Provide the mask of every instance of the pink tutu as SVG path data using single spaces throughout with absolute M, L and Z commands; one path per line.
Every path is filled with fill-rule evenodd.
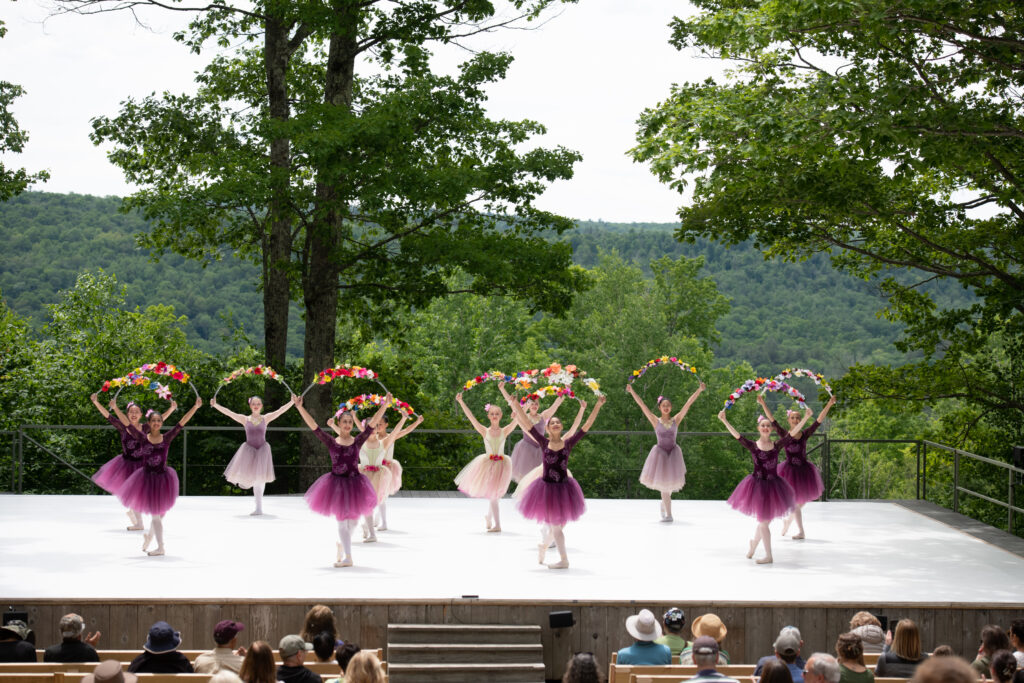
M 651 450 L 646 460 L 639 479 L 641 484 L 648 488 L 662 492 L 672 492 L 680 490 L 685 484 L 686 467 L 680 447 L 677 445 L 668 453 L 656 444 Z
M 586 507 L 582 490 L 578 482 L 571 476 L 562 482 L 550 482 L 540 478 L 533 479 L 520 496 L 516 504 L 521 513 L 527 518 L 552 525 L 561 526 L 568 522 L 577 520 L 585 511 Z
M 392 459 L 388 459 L 383 463 L 391 471 L 391 486 L 388 495 L 394 495 L 402 486 L 402 475 L 403 469 L 400 463 L 396 460 Z
M 158 470 L 148 470 L 144 468 L 140 468 L 130 475 L 116 494 L 124 506 L 132 510 L 153 515 L 164 515 L 174 504 L 179 494 L 179 481 L 177 473 L 172 467 L 167 466 Z
M 791 485 L 794 491 L 796 504 L 798 505 L 818 499 L 823 493 L 824 485 L 819 469 L 812 462 L 805 460 L 788 459 L 777 466 L 777 475 Z
M 136 471 L 142 467 L 142 459 L 130 459 L 126 458 L 121 454 L 105 463 L 92 477 L 92 481 L 109 493 L 116 495 L 127 479 Z
M 495 499 L 503 497 L 506 493 L 510 484 L 512 468 L 511 459 L 505 455 L 494 456 L 487 454 L 481 454 L 469 462 L 459 473 L 455 478 L 458 489 L 470 497 L 477 498 Z
M 319 514 L 334 517 L 339 520 L 355 519 L 372 513 L 377 504 L 377 496 L 368 478 L 362 475 L 348 477 L 326 473 L 320 477 L 309 487 L 304 497 L 311 510 Z
M 247 443 L 243 442 L 230 462 L 224 472 L 225 479 L 243 489 L 249 489 L 255 484 L 273 482 L 275 478 L 275 474 L 270 445 L 265 442 L 259 448 L 255 448 Z
M 537 467 L 541 466 L 542 460 L 542 456 L 540 447 L 527 438 L 524 438 L 514 446 L 511 457 L 512 461 L 512 479 L 517 482 L 522 482 L 523 478 L 532 470 Z
M 746 476 L 737 486 L 727 501 L 730 506 L 744 514 L 755 517 L 760 522 L 767 522 L 773 519 L 786 516 L 796 506 L 793 488 L 784 480 L 776 476 L 760 479 L 751 474 Z
M 369 465 L 359 465 L 359 471 L 368 478 L 375 492 L 377 504 L 384 502 L 388 495 L 392 484 L 392 477 L 390 469 L 385 466 Z

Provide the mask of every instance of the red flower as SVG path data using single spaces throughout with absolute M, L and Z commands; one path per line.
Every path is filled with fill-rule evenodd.
M 263 373 L 263 370 L 261 366 L 257 366 L 254 371 L 256 373 L 255 374 L 259 375 Z

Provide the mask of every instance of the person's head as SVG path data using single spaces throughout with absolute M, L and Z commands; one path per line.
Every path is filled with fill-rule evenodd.
M 354 643 L 346 642 L 342 646 L 338 647 L 335 653 L 335 659 L 342 673 L 345 673 L 349 663 L 354 655 L 361 651 L 360 645 Z
M 160 412 L 151 409 L 146 412 L 146 421 L 152 433 L 159 432 L 163 424 L 163 417 Z
M 28 640 L 28 636 L 29 630 L 27 624 L 21 620 L 12 620 L 0 627 L 0 641 L 19 640 Z
M 835 648 L 836 654 L 839 660 L 845 662 L 853 662 L 864 666 L 863 649 L 863 644 L 861 638 L 853 633 L 844 633 L 839 636 L 835 644 Z
M 948 645 L 939 645 L 932 651 L 931 656 L 934 657 L 952 657 L 956 656 L 956 654 L 952 647 Z
M 762 667 L 760 683 L 793 683 L 792 674 L 787 664 L 778 659 L 771 659 Z
M 1020 619 L 1013 621 L 1008 631 L 1008 636 L 1014 649 L 1019 650 L 1024 650 L 1024 619 Z
M 573 655 L 567 663 L 565 674 L 563 676 L 562 683 L 602 683 L 605 679 L 600 667 L 594 654 L 581 652 Z
M 378 439 L 382 439 L 386 437 L 388 433 L 387 431 L 389 426 L 386 416 L 381 416 L 375 424 L 374 427 L 374 434 Z
M 160 654 L 177 650 L 181 643 L 181 637 L 180 632 L 175 631 L 167 622 L 159 621 L 153 624 L 149 630 L 148 637 L 143 647 L 148 652 L 155 654 Z
M 898 656 L 911 661 L 917 661 L 921 659 L 922 653 L 920 635 L 916 624 L 911 619 L 901 619 L 897 624 L 893 634 L 893 640 L 889 649 Z
M 712 613 L 707 613 L 696 618 L 693 622 L 691 628 L 691 632 L 695 638 L 706 635 L 712 637 L 720 646 L 726 636 L 727 632 L 726 626 L 716 614 Z
M 248 404 L 253 415 L 259 415 L 263 408 L 263 402 L 261 398 L 257 396 L 251 396 L 248 400 Z
M 229 669 L 223 668 L 210 677 L 209 683 L 241 683 L 242 680 L 239 675 Z
M 804 672 L 803 671 L 805 683 L 839 683 L 840 677 L 840 670 L 838 661 L 831 655 L 824 653 L 815 653 L 807 660 Z
M 280 640 L 278 650 L 282 663 L 287 666 L 301 666 L 305 659 L 305 653 L 313 648 L 312 644 L 305 642 L 304 638 L 298 635 L 291 634 L 286 636 Z
M 527 397 L 522 405 L 523 405 L 525 410 L 530 416 L 535 417 L 539 410 L 539 400 L 536 398 Z
M 757 431 L 762 437 L 766 437 L 770 436 L 773 430 L 771 422 L 762 414 L 757 417 Z
M 62 617 L 59 624 L 59 628 L 61 635 L 64 640 L 80 640 L 85 627 L 83 618 L 79 615 L 74 613 L 69 613 Z
M 981 649 L 985 655 L 991 658 L 994 653 L 1000 650 L 1011 650 L 1011 645 L 1007 635 L 1000 626 L 990 624 L 982 628 L 981 635 Z
M 247 650 L 240 668 L 239 676 L 246 683 L 276 683 L 277 677 L 273 651 L 269 643 L 259 640 L 252 643 Z
M 128 402 L 126 409 L 126 414 L 128 419 L 131 424 L 138 425 L 142 418 L 143 414 L 143 410 L 135 402 Z
M 334 635 L 327 631 L 322 631 L 315 635 L 312 641 L 313 650 L 319 662 L 328 662 L 334 654 L 336 643 Z
M 699 670 L 715 668 L 718 662 L 719 650 L 718 642 L 711 636 L 702 635 L 698 637 L 693 641 L 692 650 L 691 650 L 694 662 Z
M 552 416 L 548 421 L 546 425 L 546 430 L 549 437 L 560 437 L 563 431 L 563 424 L 560 418 L 556 416 Z
M 1014 676 L 1018 668 L 1016 659 L 1013 653 L 1008 650 L 999 650 L 992 655 L 990 669 L 992 676 L 993 683 L 1010 683 Z
M 945 657 L 930 657 L 915 668 L 911 683 L 978 683 L 978 673 L 962 659 L 954 656 Z
M 222 620 L 216 624 L 213 635 L 215 643 L 221 647 L 229 647 L 233 649 L 236 647 L 236 642 L 237 634 L 244 629 L 244 625 L 240 622 L 232 620 Z
M 873 615 L 866 611 L 859 611 L 852 616 L 850 623 L 850 629 L 852 630 L 862 626 L 871 625 L 881 628 L 881 622 Z
M 654 615 L 650 610 L 642 609 L 639 613 L 626 618 L 625 625 L 627 631 L 636 641 L 650 642 L 662 636 L 662 630 Z
M 800 423 L 802 418 L 800 412 L 794 409 L 787 409 L 786 414 L 787 421 L 791 429 L 796 426 Z
M 375 653 L 367 650 L 362 650 L 353 656 L 346 669 L 345 678 L 346 683 L 383 683 L 385 679 L 380 662 Z
M 121 662 L 111 659 L 106 659 L 101 662 L 94 668 L 92 672 L 86 675 L 82 679 L 82 683 L 137 683 L 138 679 L 136 675 L 123 670 Z
M 773 645 L 775 655 L 788 664 L 794 662 L 799 654 L 802 644 L 801 635 L 798 629 L 791 626 L 787 626 L 780 631 Z
M 494 404 L 487 403 L 486 406 L 486 413 L 491 426 L 500 426 L 500 422 L 503 413 L 500 407 Z
M 660 413 L 663 418 L 668 418 L 671 414 L 672 408 L 672 404 L 670 399 L 664 396 L 659 396 L 658 399 L 657 406 Z
M 350 434 L 355 426 L 355 420 L 352 413 L 349 411 L 345 411 L 340 416 L 335 419 L 335 424 L 339 433 L 344 434 Z
M 310 609 L 305 616 L 303 627 L 299 634 L 304 640 L 309 641 L 317 634 L 324 631 L 329 632 L 337 640 L 337 627 L 333 612 L 327 605 L 317 604 Z M 346 412 L 342 417 L 349 416 L 350 425 L 354 425 L 350 413 Z
M 681 608 L 673 607 L 664 613 L 663 618 L 663 623 L 667 631 L 674 634 L 681 634 L 686 622 L 685 614 Z

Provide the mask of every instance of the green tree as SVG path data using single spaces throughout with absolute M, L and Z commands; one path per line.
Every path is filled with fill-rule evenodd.
M 29 136 L 20 128 L 10 109 L 14 100 L 24 94 L 24 90 L 21 86 L 0 80 L 0 154 L 22 152 Z M 50 177 L 45 170 L 32 174 L 22 168 L 8 169 L 0 159 L 0 203 L 22 192 L 33 182 L 44 181 Z M 4 37 L 7 31 L 4 22 L 0 19 L 0 38 Z
M 680 208 L 680 240 L 706 236 L 732 245 L 751 239 L 769 255 L 797 261 L 817 252 L 830 252 L 834 267 L 879 283 L 888 300 L 885 316 L 906 326 L 897 347 L 918 359 L 902 367 L 856 365 L 842 384 L 848 397 L 886 397 L 928 403 L 944 398 L 962 398 L 1007 427 L 1007 441 L 1024 436 L 1024 357 L 1011 351 L 1024 333 L 1024 124 L 1020 93 L 1024 82 L 1024 16 L 1012 5 L 993 1 L 954 3 L 926 0 L 910 4 L 870 0 L 830 3 L 763 3 L 756 0 L 696 0 L 700 13 L 674 22 L 672 44 L 734 61 L 736 66 L 724 81 L 675 85 L 668 100 L 642 114 L 634 159 L 648 162 L 661 180 L 682 191 L 693 173 L 693 204 Z M 927 285 L 935 280 L 954 280 L 977 297 L 965 305 L 942 308 Z

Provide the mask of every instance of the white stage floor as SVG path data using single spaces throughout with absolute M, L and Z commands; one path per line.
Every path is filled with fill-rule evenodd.
M 113 496 L 0 496 L 0 598 L 79 598 L 298 599 L 307 598 L 413 600 L 451 599 L 469 595 L 485 599 L 560 601 L 585 600 L 792 602 L 932 603 L 981 602 L 1020 604 L 1024 559 L 898 504 L 879 502 L 810 503 L 803 511 L 809 539 L 797 542 L 777 535 L 781 523 L 773 523 L 775 564 L 758 566 L 744 557 L 755 523 L 719 501 L 675 501 L 675 523 L 659 523 L 656 500 L 588 500 L 588 513 L 566 530 L 571 569 L 552 571 L 537 563 L 538 526 L 517 515 L 509 498 L 502 501 L 503 533 L 484 532 L 485 502 L 460 498 L 397 497 L 388 501 L 390 531 L 380 532 L 378 544 L 363 544 L 358 529 L 354 543 L 355 568 L 334 569 L 336 526 L 333 520 L 310 513 L 301 497 L 267 497 L 264 517 L 250 517 L 251 497 L 182 497 L 165 519 L 167 556 L 149 557 L 140 552 L 142 533 L 125 531 L 126 516 Z

